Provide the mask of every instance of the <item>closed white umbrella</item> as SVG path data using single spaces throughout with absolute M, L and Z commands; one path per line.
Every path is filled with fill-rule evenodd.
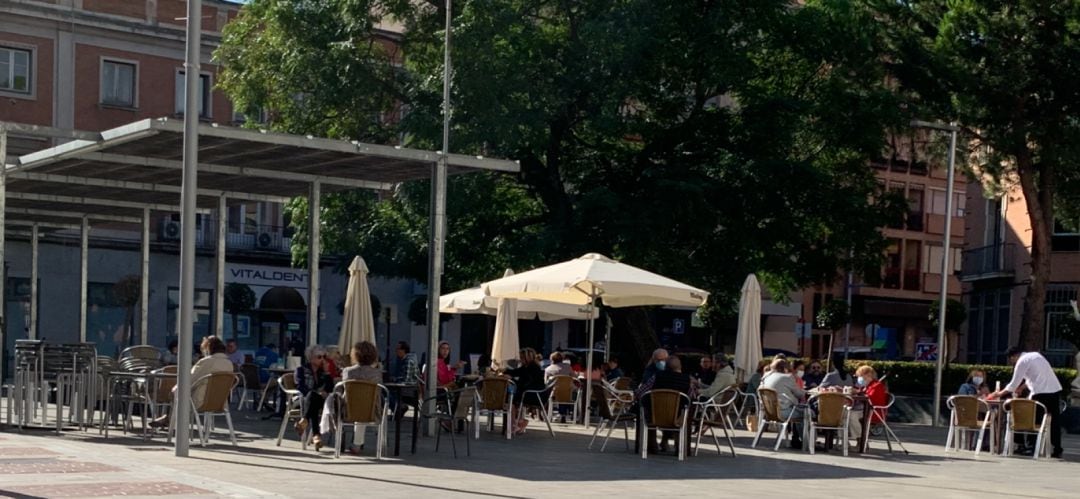
M 591 253 L 575 259 L 489 282 L 481 286 L 487 295 L 502 298 L 513 298 L 539 300 L 587 306 L 592 310 L 598 298 L 604 305 L 617 308 L 622 307 L 651 305 L 700 306 L 705 303 L 708 293 L 702 290 L 654 273 L 616 261 L 599 254 Z M 595 344 L 594 320 L 590 320 L 588 331 L 588 346 L 591 354 L 587 356 L 587 370 L 591 374 L 593 361 L 592 350 Z M 585 414 L 591 401 L 591 383 L 586 383 Z M 588 417 L 584 419 L 588 427 Z
M 350 351 L 353 344 L 360 341 L 368 341 L 376 345 L 373 314 L 367 277 L 369 270 L 361 256 L 356 256 L 349 267 L 349 278 L 346 295 L 343 319 L 338 342 L 339 351 L 346 355 Z
M 508 361 L 519 358 L 519 338 L 517 308 L 517 299 L 499 299 L 496 317 L 495 331 L 491 357 L 493 366 L 506 367 Z
M 736 379 L 740 382 L 746 381 L 755 371 L 762 358 L 761 331 L 760 323 L 761 311 L 761 288 L 754 274 L 749 274 L 746 279 L 742 288 L 739 309 L 739 318 L 735 352 Z
M 518 318 L 524 320 L 538 319 L 542 321 L 553 321 L 565 319 L 584 320 L 596 318 L 599 312 L 594 309 L 590 310 L 587 306 L 554 302 L 523 299 L 517 299 L 517 310 Z M 498 299 L 485 294 L 483 288 L 479 286 L 440 296 L 440 312 L 451 314 L 480 314 L 496 316 L 498 308 Z M 514 275 L 513 271 L 508 269 L 503 277 Z

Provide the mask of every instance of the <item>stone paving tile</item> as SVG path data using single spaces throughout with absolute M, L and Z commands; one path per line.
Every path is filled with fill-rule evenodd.
M 36 456 L 59 455 L 58 453 L 47 449 L 36 447 L 0 447 L 0 456 Z
M 120 496 L 156 496 L 179 495 L 203 495 L 212 494 L 214 492 L 174 482 L 109 482 L 83 483 L 56 485 L 27 485 L 7 486 L 0 490 L 0 494 L 9 494 L 13 493 L 27 496 L 56 498 L 65 497 L 97 497 Z
M 9 460 L 0 463 L 0 475 L 9 474 L 17 474 L 82 473 L 115 472 L 124 471 L 120 468 L 102 463 L 79 461 L 56 460 Z

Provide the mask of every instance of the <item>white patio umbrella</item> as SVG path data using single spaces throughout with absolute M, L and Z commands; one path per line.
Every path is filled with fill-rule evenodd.
M 338 342 L 339 351 L 347 355 L 354 343 L 361 341 L 368 341 L 376 345 L 373 314 L 367 277 L 369 270 L 361 256 L 356 256 L 348 268 L 350 276 L 347 286 L 343 319 Z
M 598 311 L 585 306 L 554 302 L 523 299 L 517 299 L 517 314 L 519 319 L 528 320 L 538 319 L 542 321 L 555 321 L 564 319 L 581 320 L 592 319 L 598 317 Z M 445 295 L 440 296 L 440 312 L 451 314 L 479 314 L 495 316 L 498 310 L 498 298 L 486 295 L 482 287 L 478 286 Z M 507 269 L 503 277 L 514 275 L 513 270 Z
M 492 364 L 504 368 L 510 360 L 519 359 L 519 336 L 517 310 L 517 299 L 498 299 L 494 339 L 491 356 Z
M 497 297 L 540 300 L 588 306 L 592 311 L 598 298 L 607 306 L 616 308 L 649 305 L 702 306 L 705 302 L 709 293 L 702 290 L 660 275 L 618 262 L 596 253 L 591 253 L 575 259 L 481 284 L 486 295 Z M 588 345 L 591 353 L 587 357 L 587 370 L 591 374 L 593 361 L 592 349 L 595 344 L 595 320 L 590 320 L 588 330 Z M 586 383 L 585 414 L 591 401 L 591 383 Z
M 761 288 L 754 274 L 749 274 L 745 280 L 742 288 L 739 309 L 739 318 L 735 352 L 736 377 L 739 382 L 743 382 L 750 377 L 757 367 L 762 358 L 761 331 L 760 325 L 761 307 Z

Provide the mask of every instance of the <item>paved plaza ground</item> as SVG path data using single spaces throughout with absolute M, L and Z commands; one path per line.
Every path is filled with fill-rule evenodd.
M 807 497 L 1042 497 L 1080 497 L 1080 437 L 1066 436 L 1066 460 L 1033 461 L 1029 458 L 944 453 L 944 429 L 899 425 L 895 428 L 912 454 L 888 454 L 883 442 L 875 442 L 869 455 L 844 457 L 838 452 L 811 455 L 785 448 L 775 453 L 766 444 L 750 450 L 751 434 L 738 430 L 736 437 L 737 458 L 717 454 L 713 445 L 704 445 L 700 455 L 679 463 L 673 455 L 650 456 L 647 461 L 625 451 L 620 432 L 616 432 L 605 453 L 585 450 L 590 436 L 581 426 L 557 425 L 554 439 L 533 424 L 526 435 L 509 441 L 484 431 L 467 458 L 458 439 L 460 456 L 455 460 L 446 441 L 436 454 L 433 439 L 421 438 L 417 454 L 409 455 L 406 437 L 401 457 L 375 462 L 371 448 L 363 456 L 334 459 L 330 450 L 302 452 L 296 435 L 290 429 L 281 447 L 274 446 L 278 421 L 261 421 L 261 415 L 248 412 L 236 416 L 240 434 L 239 449 L 229 445 L 224 433 L 217 434 L 206 449 L 193 445 L 190 459 L 176 458 L 160 436 L 150 441 L 114 430 L 107 440 L 97 432 L 66 431 L 59 436 L 50 431 L 5 429 L 0 435 L 0 497 L 103 497 L 107 496 L 242 497 L 568 497 L 696 497 L 738 494 Z

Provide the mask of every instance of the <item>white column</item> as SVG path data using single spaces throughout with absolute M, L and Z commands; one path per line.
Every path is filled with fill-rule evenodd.
M 149 344 L 148 318 L 149 310 L 149 278 L 150 256 L 150 222 L 151 210 L 148 208 L 144 208 L 142 218 L 141 254 L 140 311 L 140 324 L 141 344 Z
M 5 218 L 6 204 L 6 170 L 7 132 L 0 121 L 0 345 L 6 344 L 6 296 L 5 292 L 6 278 L 6 254 L 5 250 L 6 236 L 6 222 Z M 3 381 L 4 374 L 3 355 L 0 355 L 0 381 Z
M 35 222 L 31 229 L 31 266 L 30 289 L 30 317 L 28 338 L 33 340 L 38 338 L 37 329 L 38 305 L 39 255 L 39 227 Z
M 320 211 L 321 205 L 321 185 L 318 181 L 311 183 L 311 193 L 309 199 L 309 233 L 310 237 L 308 254 L 309 274 L 308 333 L 308 345 L 315 345 L 318 341 L 318 329 L 320 290 L 319 259 L 321 251 L 320 229 L 321 223 Z
M 88 218 L 84 216 L 81 222 L 81 227 L 80 234 L 81 238 L 80 247 L 80 302 L 79 325 L 79 336 L 81 342 L 87 342 L 87 307 L 88 285 L 88 243 L 90 227 Z
M 219 196 L 218 211 L 217 240 L 215 255 L 216 259 L 215 313 L 214 316 L 214 327 L 215 335 L 224 340 L 223 330 L 224 324 L 224 299 L 227 227 L 227 216 L 226 195 Z

